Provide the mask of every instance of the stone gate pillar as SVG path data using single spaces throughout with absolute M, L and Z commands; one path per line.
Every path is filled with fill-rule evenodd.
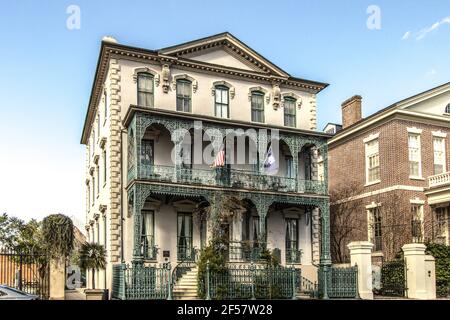
M 407 297 L 415 299 L 432 299 L 436 297 L 435 285 L 433 285 L 434 277 L 434 259 L 426 258 L 430 256 L 425 255 L 426 246 L 421 243 L 413 243 L 409 244 L 405 244 L 402 248 L 405 259 L 406 277 Z
M 353 266 L 357 265 L 358 271 L 358 287 L 359 295 L 361 299 L 373 299 L 372 284 L 372 270 L 371 255 L 373 244 L 367 241 L 355 241 L 357 242 L 352 242 L 347 245 L 350 251 L 351 263 L 352 267 Z

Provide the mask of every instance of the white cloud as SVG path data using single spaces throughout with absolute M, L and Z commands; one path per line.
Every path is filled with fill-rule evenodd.
M 446 17 L 442 19 L 441 20 L 434 23 L 430 26 L 419 31 L 413 34 L 411 31 L 408 31 L 403 35 L 402 40 L 406 40 L 410 38 L 411 38 L 411 36 L 415 37 L 416 40 L 421 40 L 425 38 L 429 33 L 439 28 L 443 25 L 448 24 L 450 24 L 450 17 Z
M 403 35 L 402 40 L 406 40 L 410 37 L 411 33 L 411 31 L 408 31 Z

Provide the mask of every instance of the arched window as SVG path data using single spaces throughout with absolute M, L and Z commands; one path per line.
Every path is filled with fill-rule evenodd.
M 260 91 L 252 91 L 251 96 L 251 121 L 264 123 L 264 93 Z
M 450 114 L 450 103 L 446 106 L 445 111 L 445 113 Z
M 291 97 L 285 97 L 284 100 L 284 125 L 287 126 L 292 127 L 296 127 L 296 99 L 295 99 Z
M 229 88 L 225 86 L 221 85 L 217 85 L 216 87 L 215 85 L 215 115 L 216 117 L 227 118 L 229 117 Z
M 176 81 L 177 107 L 177 111 L 190 112 L 191 112 L 191 102 L 192 86 L 192 82 L 188 80 L 184 79 L 180 79 Z
M 138 106 L 145 107 L 153 107 L 154 89 L 154 78 L 151 74 L 147 73 L 138 73 L 137 80 L 138 98 L 137 100 Z
M 130 169 L 134 167 L 135 156 L 134 153 L 134 134 L 132 128 L 128 136 L 128 157 L 128 169 Z

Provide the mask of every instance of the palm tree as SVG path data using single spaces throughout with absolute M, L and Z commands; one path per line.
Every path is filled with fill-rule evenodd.
M 92 269 L 92 284 L 94 290 L 95 288 L 95 271 L 100 269 L 104 269 L 106 264 L 106 252 L 104 246 L 94 243 L 89 243 L 85 242 L 81 247 L 79 251 L 79 264 L 80 268 L 87 270 L 88 269 Z

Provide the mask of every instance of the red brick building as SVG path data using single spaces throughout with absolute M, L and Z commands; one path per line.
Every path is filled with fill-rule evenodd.
M 355 96 L 342 103 L 342 130 L 338 131 L 329 141 L 329 186 L 332 199 L 331 212 L 331 240 L 334 260 L 341 263 L 349 258 L 346 246 L 350 241 L 363 240 L 374 242 L 373 257 L 374 262 L 392 259 L 405 243 L 433 241 L 449 244 L 450 180 L 450 82 L 443 85 L 398 102 L 367 117 L 362 119 L 361 96 Z

